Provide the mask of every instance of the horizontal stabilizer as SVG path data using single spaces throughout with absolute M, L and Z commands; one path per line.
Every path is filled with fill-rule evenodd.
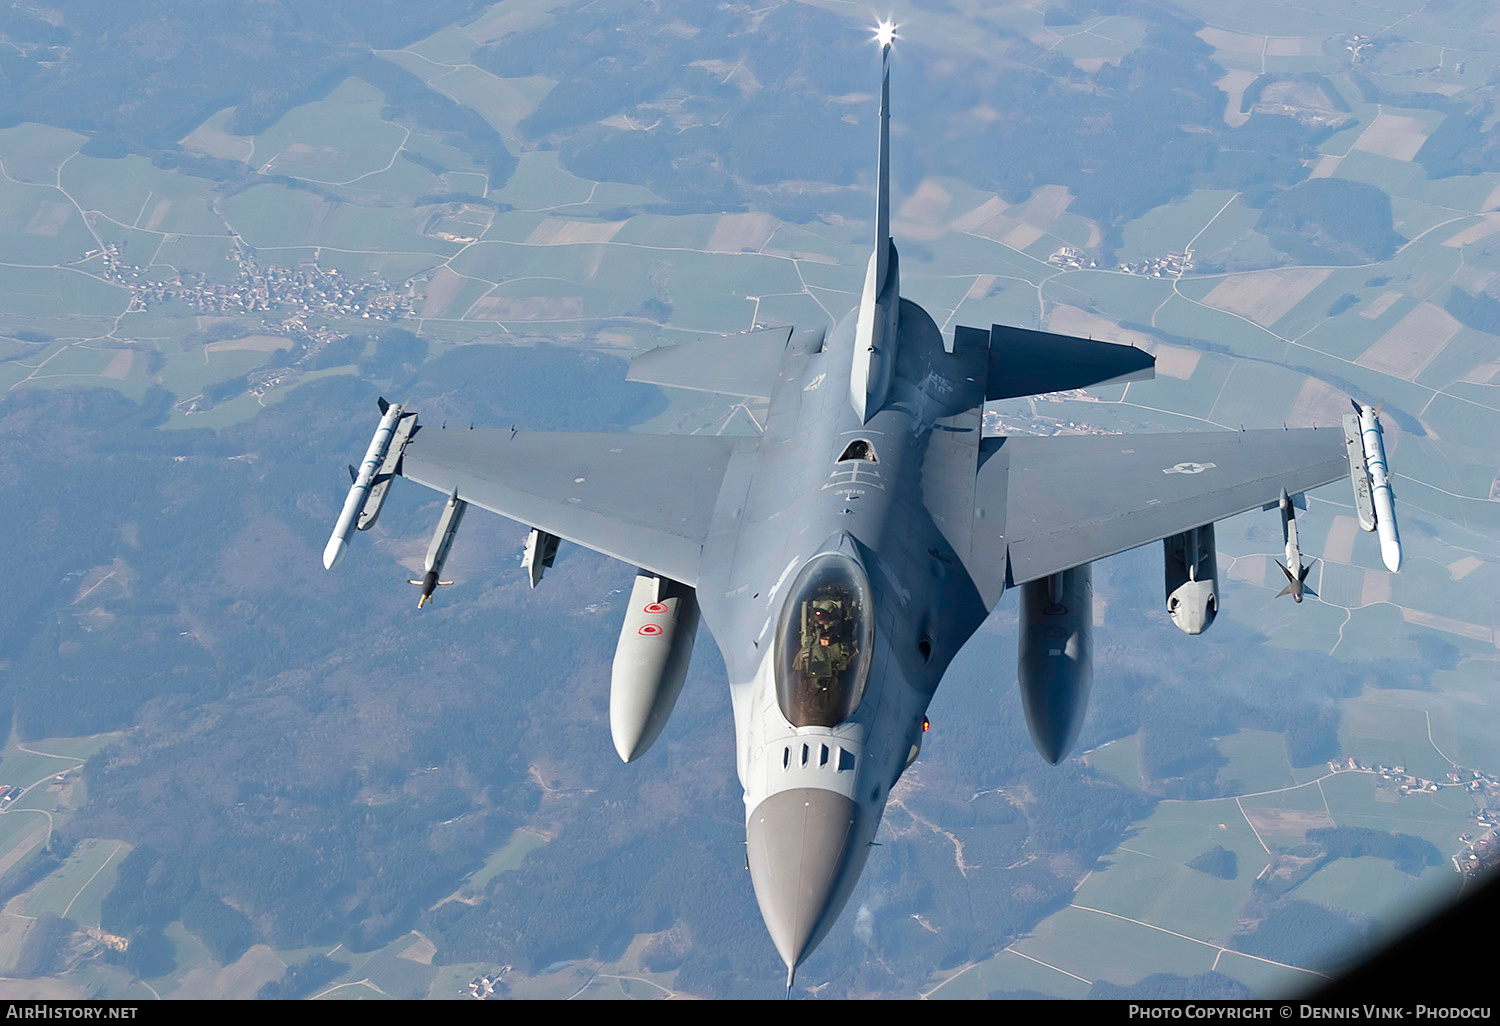
M 990 331 L 990 345 L 985 400 L 996 400 L 1153 378 L 1155 362 L 1151 355 L 1135 347 L 994 324 Z
M 780 363 L 793 329 L 789 326 L 760 329 L 737 335 L 709 336 L 696 340 L 652 349 L 633 358 L 626 376 L 629 381 L 768 400 L 775 384 Z

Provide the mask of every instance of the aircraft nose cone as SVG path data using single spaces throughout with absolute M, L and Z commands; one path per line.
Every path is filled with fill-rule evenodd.
M 819 788 L 797 788 L 771 795 L 756 807 L 747 822 L 747 841 L 750 871 L 756 897 L 771 938 L 790 971 L 794 969 L 824 937 L 844 907 L 863 866 L 868 849 L 860 841 L 858 805 L 841 794 Z

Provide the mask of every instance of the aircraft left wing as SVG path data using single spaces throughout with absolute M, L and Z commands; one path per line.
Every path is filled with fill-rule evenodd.
M 1290 495 L 1344 478 L 1350 473 L 1343 434 L 1338 428 L 1259 431 L 989 438 L 981 441 L 969 570 L 989 603 L 1002 586 L 1018 585 L 1277 501 L 1284 490 Z
M 509 429 L 441 429 L 423 425 L 407 443 L 398 472 L 406 478 L 504 516 L 691 586 L 697 583 L 701 552 L 726 468 L 737 447 L 753 446 L 754 440 L 717 436 L 520 432 Z

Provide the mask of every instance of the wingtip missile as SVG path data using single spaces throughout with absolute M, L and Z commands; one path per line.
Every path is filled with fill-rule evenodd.
M 338 565 L 347 550 L 348 544 L 346 538 L 336 535 L 326 544 L 323 556 L 323 564 L 326 570 L 332 570 Z
M 1403 556 L 1394 507 L 1394 501 L 1389 479 L 1389 467 L 1383 443 L 1383 430 L 1377 418 L 1384 401 L 1368 407 L 1351 400 L 1358 411 L 1361 438 L 1374 508 L 1375 528 L 1380 541 L 1382 560 L 1392 573 L 1399 572 Z
M 402 414 L 402 406 L 389 404 L 382 398 L 380 402 L 382 416 L 359 469 L 349 467 L 353 481 L 324 552 L 324 568 L 331 571 L 340 561 L 348 546 L 348 540 L 367 504 L 377 475 L 385 460 Z

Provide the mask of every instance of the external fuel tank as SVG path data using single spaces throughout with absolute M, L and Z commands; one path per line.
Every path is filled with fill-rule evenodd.
M 1091 644 L 1092 616 L 1091 566 L 1087 564 L 1021 586 L 1018 675 L 1025 714 L 1034 743 L 1046 761 L 1056 764 L 1072 749 L 1081 731 L 1092 681 Z
M 641 570 L 633 585 L 613 663 L 610 693 L 610 725 L 613 742 L 621 759 L 628 764 L 647 751 L 664 728 L 684 684 L 699 621 L 699 612 L 694 588 Z

